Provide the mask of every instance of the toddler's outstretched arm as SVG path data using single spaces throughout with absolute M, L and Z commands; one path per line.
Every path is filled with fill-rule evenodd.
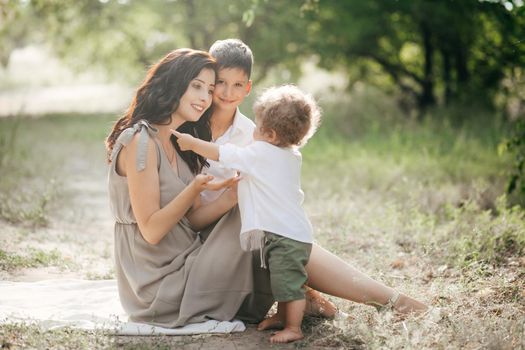
M 211 160 L 218 161 L 219 157 L 219 146 L 215 144 L 196 138 L 189 134 L 179 132 L 175 130 L 171 129 L 171 133 L 177 137 L 177 142 L 182 151 L 191 150 L 200 155 L 206 158 Z

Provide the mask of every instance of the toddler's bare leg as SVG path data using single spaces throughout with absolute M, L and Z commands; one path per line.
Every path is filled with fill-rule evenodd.
M 271 329 L 282 329 L 284 324 L 285 324 L 286 312 L 285 306 L 283 303 L 279 302 L 278 304 L 277 311 L 275 314 L 270 317 L 265 319 L 261 322 L 258 324 L 257 329 L 259 331 Z
M 270 343 L 286 343 L 291 342 L 302 339 L 303 335 L 301 330 L 301 326 L 305 308 L 306 303 L 304 299 L 300 300 L 296 300 L 282 303 L 286 311 L 285 314 L 285 328 L 282 330 L 275 333 L 270 339 Z

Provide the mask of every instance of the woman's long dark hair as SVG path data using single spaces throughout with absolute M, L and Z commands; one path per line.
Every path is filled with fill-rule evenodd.
M 179 106 L 180 100 L 192 80 L 205 68 L 215 70 L 216 66 L 214 58 L 204 51 L 188 49 L 179 49 L 171 52 L 149 69 L 145 79 L 137 91 L 126 113 L 115 123 L 111 132 L 106 140 L 108 162 L 111 162 L 110 156 L 116 141 L 121 132 L 142 119 L 155 124 L 170 124 L 172 116 Z M 185 122 L 179 127 L 178 131 L 191 134 L 196 137 L 207 141 L 211 140 L 210 118 L 212 110 L 210 106 L 197 122 Z M 175 136 L 171 136 L 171 141 L 182 159 L 186 162 L 193 173 L 198 174 L 204 166 L 208 166 L 206 159 L 191 151 L 181 151 L 176 141 Z

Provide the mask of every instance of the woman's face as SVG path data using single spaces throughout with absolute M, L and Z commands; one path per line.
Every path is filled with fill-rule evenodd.
M 200 72 L 189 84 L 187 89 L 181 98 L 179 105 L 173 117 L 181 119 L 181 121 L 196 121 L 201 117 L 205 110 L 209 108 L 212 102 L 212 98 L 215 85 L 215 73 L 213 69 L 203 68 Z

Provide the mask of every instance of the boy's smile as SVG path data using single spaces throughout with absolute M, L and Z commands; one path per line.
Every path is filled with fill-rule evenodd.
M 224 68 L 219 70 L 216 81 L 213 99 L 214 107 L 220 109 L 233 110 L 238 107 L 249 93 L 251 89 L 251 80 L 249 80 L 247 75 L 241 68 Z

